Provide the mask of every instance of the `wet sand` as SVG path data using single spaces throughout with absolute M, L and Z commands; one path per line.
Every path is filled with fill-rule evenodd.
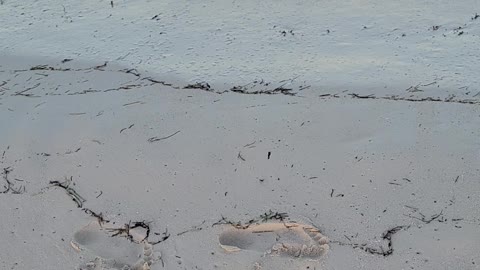
M 79 34 L 109 12 L 113 21 L 145 13 L 140 1 L 115 3 L 80 16 L 71 14 L 74 6 L 66 5 L 67 14 L 44 1 L 46 13 L 69 15 L 73 22 L 42 17 L 30 6 L 6 2 L 2 7 L 0 21 L 12 15 L 6 11 L 32 11 L 2 30 L 0 42 L 6 48 L 0 55 L 0 214 L 0 265 L 2 269 L 83 269 L 98 256 L 122 257 L 132 252 L 151 260 L 148 242 L 153 245 L 153 269 L 351 269 L 479 269 L 480 203 L 479 195 L 480 131 L 480 99 L 476 71 L 473 67 L 478 24 L 467 11 L 467 3 L 462 3 L 456 11 L 439 11 L 452 16 L 442 26 L 442 35 L 429 29 L 432 18 L 402 21 L 397 39 L 405 38 L 407 55 L 393 64 L 385 64 L 385 72 L 376 64 L 354 64 L 350 70 L 340 56 L 332 56 L 337 69 L 318 73 L 324 79 L 315 81 L 315 71 L 295 74 L 300 63 L 290 68 L 284 60 L 254 61 L 222 75 L 210 60 L 203 67 L 185 64 L 206 52 L 196 48 L 187 56 L 165 47 L 174 59 L 161 62 L 158 55 L 145 52 L 148 44 L 122 44 L 133 49 L 130 60 L 115 59 L 127 51 L 112 47 L 110 54 L 103 43 L 86 35 L 76 45 L 70 40 L 61 46 L 51 41 L 63 35 L 54 30 L 51 36 L 38 37 L 32 32 L 53 23 Z M 307 224 L 329 239 L 329 251 L 315 258 L 269 255 L 261 237 L 251 236 L 234 240 L 249 247 L 232 253 L 221 248 L 219 237 L 232 228 L 266 223 Z M 411 33 L 402 27 L 417 22 L 429 32 L 428 40 L 439 46 L 426 54 L 422 51 L 426 41 Z M 394 56 L 381 41 L 397 40 L 381 31 L 374 39 L 358 38 L 380 50 L 382 54 Z M 100 224 L 95 231 L 79 240 L 74 237 L 92 222 Z M 165 25 L 180 39 L 180 24 L 162 16 Z M 464 65 L 455 64 L 459 57 L 446 49 L 462 45 Z M 158 22 L 149 15 L 126 28 Z M 406 61 L 419 54 L 431 59 L 418 65 Z M 313 25 L 308 24 L 302 29 L 298 23 L 291 38 L 297 38 Z M 198 9 L 190 4 L 178 15 L 183 18 Z M 454 31 L 454 24 L 465 20 L 464 35 Z M 289 35 L 273 30 L 272 35 L 284 42 Z M 121 32 L 112 32 L 106 43 L 121 39 Z M 273 67 L 260 75 L 255 69 L 267 63 Z M 361 16 L 353 20 L 359 25 L 374 26 Z M 221 65 L 235 65 L 238 55 L 231 53 L 232 58 Z M 118 263 L 104 261 L 104 269 L 120 267 Z M 85 41 L 97 47 L 98 53 L 83 47 Z M 332 44 L 351 39 L 341 37 L 337 30 L 337 38 Z M 31 20 L 39 24 L 28 28 L 23 24 Z M 111 243 L 107 237 L 94 237 L 102 234 L 115 236 Z M 24 28 L 28 30 L 15 36 L 9 34 Z M 336 18 L 331 25 L 346 27 Z M 372 1 L 365 6 L 381 8 Z M 396 23 L 384 17 L 389 27 Z M 405 6 L 397 14 L 408 14 Z M 113 26 L 97 26 L 104 31 Z M 419 4 L 418 11 L 429 8 Z M 431 41 L 446 35 L 442 41 Z M 111 250 L 98 250 L 113 245 Z M 242 45 L 247 51 L 254 47 Z M 172 44 L 179 40 L 169 37 Z

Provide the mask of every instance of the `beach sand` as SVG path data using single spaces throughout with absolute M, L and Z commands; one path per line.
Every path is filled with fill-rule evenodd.
M 473 18 L 478 6 L 474 1 L 441 5 L 418 0 L 403 5 L 392 2 L 352 1 L 344 5 L 336 3 L 287 2 L 279 8 L 269 1 L 256 4 L 252 2 L 173 2 L 123 1 L 87 3 L 67 2 L 63 7 L 46 0 L 28 4 L 5 1 L 0 7 L 0 107 L 0 240 L 0 269 L 95 269 L 120 269 L 127 265 L 140 269 L 317 269 L 480 269 L 480 172 L 480 100 L 477 68 L 480 21 Z M 326 240 L 319 241 L 312 231 L 328 238 L 328 252 L 315 252 Z M 299 247 L 299 252 L 275 252 L 277 247 Z M 233 248 L 222 248 L 222 235 Z M 260 12 L 273 6 L 272 14 Z M 294 16 L 305 9 L 305 17 Z M 338 17 L 338 13 L 349 14 L 349 18 Z M 221 56 L 210 55 L 217 48 Z

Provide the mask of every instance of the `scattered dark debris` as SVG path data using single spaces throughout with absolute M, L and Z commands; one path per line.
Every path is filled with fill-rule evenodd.
M 349 93 L 351 94 L 347 94 L 349 95 L 353 97 L 353 98 L 364 99 L 373 99 L 377 98 L 372 94 L 368 95 L 361 95 L 354 93 Z
M 38 83 L 33 86 L 21 91 L 17 92 L 12 96 L 22 96 L 31 97 L 34 95 L 30 94 L 25 94 L 25 92 L 32 90 L 38 87 L 39 85 L 40 87 L 40 83 Z
M 177 232 L 177 236 L 179 236 L 189 232 L 199 231 L 203 229 L 202 224 L 203 226 L 206 222 L 206 220 L 204 220 L 200 225 L 192 226 L 192 228 L 188 230 L 178 233 Z
M 284 221 L 288 216 L 288 214 L 286 213 L 273 212 L 271 209 L 268 213 L 267 211 L 258 218 L 254 218 L 249 220 L 249 221 L 242 223 L 241 221 L 235 222 L 229 220 L 222 216 L 222 217 L 219 221 L 212 224 L 212 228 L 214 226 L 227 224 L 232 226 L 238 229 L 246 229 L 252 225 L 256 223 L 262 222 L 266 222 L 270 220 L 277 220 Z
M 422 217 L 417 217 L 410 215 L 405 215 L 405 216 L 419 220 L 425 223 L 426 224 L 428 224 L 437 219 L 443 215 L 443 209 L 440 213 L 432 215 L 431 217 L 427 218 L 426 216 L 419 212 L 417 213 Z
M 47 157 L 51 156 L 51 154 L 43 152 L 41 153 L 35 153 L 38 155 Z
M 150 235 L 150 226 L 144 221 L 138 221 L 134 222 L 130 222 L 119 228 L 108 228 L 106 229 L 114 234 L 111 235 L 112 237 L 117 236 L 123 236 L 130 240 L 131 242 L 138 243 L 140 243 L 147 239 Z M 136 228 L 144 228 L 146 231 L 145 236 L 141 241 L 137 242 L 135 240 L 130 232 L 130 230 L 134 229 Z
M 1 163 L 3 163 L 3 161 L 5 158 L 6 153 L 10 148 L 10 146 L 6 146 L 8 147 L 3 151 L 2 156 Z
M 197 82 L 194 84 L 190 84 L 186 86 L 182 87 L 185 89 L 200 89 L 206 91 L 212 91 L 211 86 L 206 82 Z
M 402 180 L 409 182 L 411 182 L 411 180 L 407 178 L 402 178 Z
M 362 99 L 381 99 L 397 101 L 420 102 L 440 102 L 449 103 L 470 104 L 474 105 L 476 104 L 480 104 L 480 100 L 474 99 L 455 99 L 454 96 L 449 96 L 445 98 L 441 98 L 427 97 L 423 98 L 407 97 L 401 97 L 397 95 L 378 97 L 372 94 L 368 95 L 361 95 L 354 93 L 347 94 L 353 98 Z M 319 97 L 333 97 L 337 98 L 340 96 L 334 96 L 330 94 L 324 94 Z
M 36 105 L 35 106 L 34 108 L 37 108 L 42 105 L 46 103 L 47 102 L 42 102 Z
M 137 77 L 139 77 L 142 75 L 135 69 L 126 69 L 122 70 L 119 70 L 119 72 L 122 72 L 127 74 L 131 74 Z
M 166 86 L 173 87 L 171 88 L 179 89 L 179 87 L 172 85 L 174 84 L 168 83 L 164 81 L 157 80 L 150 77 L 144 77 L 146 78 L 142 78 L 142 80 L 146 80 L 154 84 L 160 84 Z
M 121 134 L 124 130 L 131 129 L 134 125 L 135 124 L 131 124 L 130 126 L 126 128 L 122 128 L 120 131 Z
M 478 13 L 474 13 L 476 14 L 470 19 L 474 20 L 478 20 L 476 19 L 480 18 L 480 15 Z
M 242 147 L 247 148 L 254 148 L 255 146 L 253 145 L 257 142 L 255 140 L 254 142 L 247 144 Z
M 148 139 L 148 142 L 156 142 L 162 140 L 168 139 L 168 138 L 172 137 L 177 134 L 180 133 L 180 130 L 168 136 L 160 138 L 156 137 L 152 137 Z
M 237 158 L 243 161 L 246 161 L 244 157 L 242 156 L 240 150 L 237 156 Z
M 93 67 L 94 70 L 104 71 L 104 68 L 108 65 L 108 61 L 105 61 L 104 64 L 98 65 Z
M 299 86 L 298 92 L 299 91 L 301 91 L 307 89 L 311 87 L 311 85 L 303 85 Z
M 104 90 L 102 91 L 105 92 L 113 91 L 128 90 L 134 88 L 136 88 L 144 86 L 145 85 L 139 84 L 130 84 L 122 86 L 116 88 L 112 88 Z
M 280 33 L 280 34 L 285 37 L 288 33 L 289 34 L 293 36 L 295 35 L 293 31 L 294 30 L 287 30 L 289 31 L 283 30 L 282 30 L 278 32 Z
M 4 186 L 4 190 L 0 192 L 1 193 L 5 194 L 10 192 L 12 194 L 21 194 L 26 192 L 25 186 L 23 185 L 17 188 L 15 188 L 15 183 L 11 181 L 10 182 L 9 175 L 13 170 L 11 167 L 5 167 L 7 168 L 3 168 L 3 173 L 2 171 L 3 179 L 5 182 Z M 18 181 L 23 182 L 23 180 L 19 179 L 15 179 L 15 181 Z
M 154 234 L 158 236 L 161 236 L 160 239 L 155 241 L 149 242 L 150 244 L 155 245 L 165 241 L 171 236 L 169 232 L 168 233 L 168 229 L 166 229 L 162 234 L 158 233 L 155 232 Z
M 417 92 L 423 92 L 423 90 L 419 89 L 420 84 L 415 85 L 417 86 L 411 86 L 405 90 L 408 92 L 412 92 L 410 93 Z
M 419 209 L 415 207 L 406 205 L 403 205 L 406 207 L 415 211 L 418 211 Z
M 66 178 L 65 181 L 61 182 L 57 181 L 51 181 L 49 182 L 51 185 L 59 187 L 64 189 L 67 193 L 77 205 L 78 209 L 83 207 L 83 203 L 87 201 L 71 187 L 71 185 L 75 185 L 73 182 L 73 177 L 69 177 L 71 178 Z
M 75 150 L 74 151 L 70 150 L 66 151 L 65 153 L 66 155 L 76 153 L 81 150 L 81 147 L 80 147 Z
M 69 93 L 66 95 L 80 95 L 84 94 L 93 93 L 101 92 L 101 90 L 95 90 L 89 89 L 87 90 L 80 91 L 78 92 Z
M 433 25 L 431 29 L 434 31 L 436 31 L 442 26 L 438 25 L 434 25 L 434 27 Z
M 464 33 L 464 31 L 460 31 L 459 33 L 458 31 L 458 36 L 465 34 Z
M 69 71 L 72 69 L 68 68 L 57 68 L 47 65 L 38 65 L 30 68 L 31 71 L 36 70 L 40 70 L 57 71 Z
M 294 96 L 297 94 L 291 91 L 294 89 L 281 87 L 281 86 L 271 90 L 263 90 L 249 91 L 247 90 L 249 89 L 244 86 L 235 86 L 230 89 L 231 93 L 232 92 L 244 94 L 265 94 L 269 95 L 278 94 L 282 94 L 290 96 Z
M 383 241 L 384 240 L 387 241 L 387 248 L 383 247 L 385 246 L 380 246 L 379 248 L 375 248 L 369 247 L 365 244 L 349 243 L 345 243 L 337 241 L 332 241 L 332 243 L 336 243 L 340 245 L 352 246 L 353 248 L 362 250 L 368 253 L 375 255 L 380 255 L 386 257 L 392 255 L 394 250 L 393 247 L 393 235 L 397 233 L 397 232 L 401 230 L 407 229 L 411 226 L 407 226 L 403 225 L 401 226 L 397 226 L 390 229 L 384 232 L 381 237 Z
M 469 104 L 480 104 L 480 100 L 467 99 L 461 100 L 457 99 L 453 99 L 449 97 L 445 99 L 429 97 L 423 98 L 409 98 L 394 96 L 390 96 L 386 97 L 382 97 L 382 99 L 391 100 L 396 100 L 394 101 L 400 100 L 404 101 L 417 102 L 443 102 L 448 103 L 448 102 L 452 103 Z
M 136 102 L 132 102 L 121 105 L 124 106 L 128 106 L 136 104 L 146 104 L 144 102 L 140 101 L 134 101 Z
M 97 220 L 100 226 L 101 225 L 105 223 L 109 223 L 110 221 L 105 219 L 103 216 L 103 213 L 97 213 L 92 210 L 91 210 L 87 208 L 83 208 L 84 212 L 88 214 L 97 219 Z
M 288 214 L 286 213 L 273 212 L 272 210 L 269 210 L 269 212 L 265 212 L 264 214 L 260 215 L 261 220 L 262 222 L 266 222 L 272 220 L 278 220 L 282 221 L 288 217 Z
M 337 98 L 341 97 L 337 94 L 332 94 L 326 93 L 328 94 L 322 94 L 318 96 L 321 98 L 331 97 L 333 98 Z
M 105 228 L 112 233 L 112 237 L 116 236 L 120 236 L 125 237 L 131 241 L 135 243 L 146 241 L 151 244 L 155 245 L 164 241 L 168 239 L 170 236 L 167 229 L 163 234 L 157 233 L 153 233 L 156 235 L 161 235 L 161 239 L 154 241 L 149 241 L 150 234 L 151 230 L 149 223 L 145 221 L 139 221 L 130 222 L 119 228 Z M 105 219 L 102 213 L 98 213 L 88 208 L 82 208 L 83 204 L 86 200 L 75 191 L 70 185 L 74 185 L 72 177 L 66 179 L 62 182 L 58 181 L 50 181 L 49 183 L 53 186 L 63 188 L 76 204 L 80 208 L 87 214 L 97 219 L 100 226 L 106 223 L 110 223 L 110 220 Z M 145 229 L 145 237 L 139 241 L 136 241 L 130 231 L 136 228 L 141 228 Z M 103 194 L 102 190 L 97 198 Z

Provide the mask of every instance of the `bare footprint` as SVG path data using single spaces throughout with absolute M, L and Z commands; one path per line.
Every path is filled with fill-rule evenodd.
M 319 230 L 309 225 L 297 223 L 283 223 L 278 222 L 274 223 L 265 223 L 252 225 L 245 229 L 232 227 L 220 234 L 219 241 L 222 248 L 229 252 L 233 252 L 243 250 L 252 250 L 268 254 L 295 257 L 317 258 L 325 254 L 329 250 L 328 242 L 328 238 L 321 234 Z
M 74 249 L 82 253 L 86 257 L 95 258 L 95 259 L 80 266 L 79 269 L 84 270 L 105 270 L 109 269 L 116 270 L 149 270 L 153 262 L 153 246 L 142 239 L 140 232 L 132 238 L 139 239 L 139 244 L 135 243 L 123 237 L 113 237 L 107 228 L 100 226 L 98 222 L 92 222 L 75 233 L 71 244 Z

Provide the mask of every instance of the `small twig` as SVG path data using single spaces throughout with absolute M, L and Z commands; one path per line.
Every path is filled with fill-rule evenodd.
M 127 106 L 137 104 L 144 104 L 144 102 L 140 101 L 134 101 L 136 102 L 132 102 L 121 105 L 123 106 Z
M 168 138 L 172 137 L 180 132 L 180 130 L 168 136 L 160 138 L 156 137 L 149 138 L 148 141 L 149 142 L 156 142 L 162 140 L 168 139 Z
M 128 128 L 122 128 L 120 131 L 121 134 L 124 130 L 128 129 L 131 129 L 134 125 L 135 124 L 131 124 Z
M 252 148 L 252 147 L 256 142 L 255 140 L 254 142 L 247 144 L 243 146 L 244 148 L 249 147 L 247 148 Z

